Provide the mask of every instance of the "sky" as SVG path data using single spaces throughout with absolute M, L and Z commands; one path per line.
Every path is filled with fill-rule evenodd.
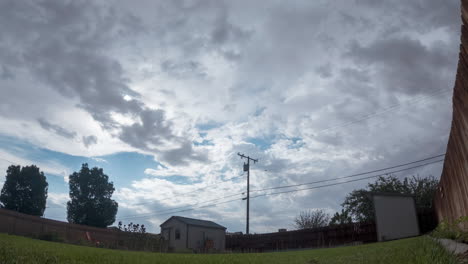
M 160 224 L 172 215 L 212 220 L 226 227 L 229 232 L 245 231 L 245 203 L 246 178 L 238 152 L 259 159 L 258 163 L 251 165 L 250 189 L 254 190 L 335 178 L 410 162 L 445 153 L 451 123 L 452 107 L 451 103 L 460 41 L 460 9 L 458 0 L 399 0 L 233 1 L 211 0 L 135 1 L 113 0 L 108 1 L 2 0 L 0 6 L 0 187 L 4 181 L 7 167 L 13 164 L 25 165 L 36 164 L 46 175 L 50 186 L 45 217 L 65 221 L 68 196 L 68 176 L 85 163 L 102 168 L 116 187 L 113 197 L 119 204 L 117 221 L 145 224 L 150 232 L 158 233 Z M 347 193 L 376 179 L 370 179 L 304 191 L 259 197 L 250 201 L 250 233 L 274 232 L 279 228 L 292 229 L 294 217 L 304 210 L 322 209 L 332 214 L 338 210 Z M 440 177 L 442 162 L 394 174 L 401 178 L 414 175 Z M 253 192 L 252 196 L 273 191 Z

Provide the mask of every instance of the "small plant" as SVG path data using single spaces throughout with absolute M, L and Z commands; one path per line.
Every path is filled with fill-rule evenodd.
M 440 223 L 437 228 L 433 231 L 431 235 L 434 237 L 439 238 L 445 238 L 454 240 L 460 242 L 468 242 L 468 232 L 464 230 L 463 230 L 462 226 L 466 226 L 468 223 L 468 216 L 464 216 L 459 218 L 452 222 L 445 220 Z
M 117 226 L 119 230 L 128 233 L 128 237 L 120 242 L 119 240 L 119 245 L 130 249 L 137 250 L 148 250 L 152 251 L 156 248 L 159 248 L 159 238 L 157 238 L 153 235 L 146 232 L 146 227 L 142 224 L 135 224 L 131 222 L 127 225 L 123 225 L 120 220 Z

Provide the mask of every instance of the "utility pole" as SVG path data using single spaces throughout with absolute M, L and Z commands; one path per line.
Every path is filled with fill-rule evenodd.
M 254 159 L 248 156 L 246 156 L 243 154 L 238 153 L 238 154 L 241 158 L 242 159 L 247 159 L 247 163 L 244 162 L 244 164 L 243 171 L 247 171 L 247 197 L 245 198 L 243 198 L 243 200 L 247 200 L 246 217 L 246 234 L 249 234 L 249 205 L 250 197 L 249 192 L 250 192 L 249 188 L 250 174 L 250 161 L 251 159 L 254 163 L 258 162 L 258 159 Z

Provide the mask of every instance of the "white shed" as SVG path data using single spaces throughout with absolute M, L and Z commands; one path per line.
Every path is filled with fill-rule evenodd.
M 197 252 L 204 252 L 215 251 L 217 252 L 224 251 L 225 247 L 225 234 L 226 228 L 214 222 L 177 216 L 173 216 L 160 225 L 161 229 L 161 235 L 165 242 L 167 247 L 166 250 L 174 252 L 190 250 Z

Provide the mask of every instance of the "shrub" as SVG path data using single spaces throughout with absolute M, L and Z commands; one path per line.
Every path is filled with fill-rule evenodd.
M 459 218 L 452 222 L 445 220 L 440 223 L 439 224 L 437 228 L 433 231 L 431 235 L 434 237 L 439 238 L 445 238 L 455 240 L 455 241 L 467 243 L 468 241 L 468 232 L 463 229 L 462 225 L 463 227 L 468 224 L 468 216 L 464 216 Z

